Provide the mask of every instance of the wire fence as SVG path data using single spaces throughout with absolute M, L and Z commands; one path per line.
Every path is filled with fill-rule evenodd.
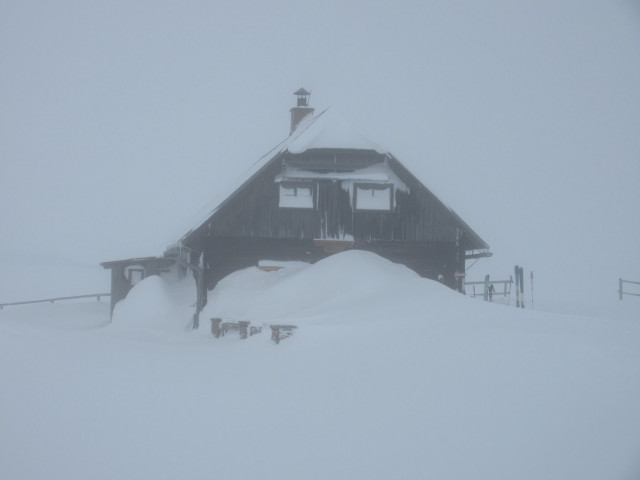
M 76 299 L 89 298 L 96 298 L 98 302 L 101 300 L 101 297 L 109 297 L 112 295 L 109 293 L 93 293 L 95 294 L 90 294 L 74 296 L 60 297 L 51 298 L 35 300 L 16 302 L 4 303 L 0 303 L 0 310 L 4 309 L 4 307 L 9 306 L 22 305 L 40 303 L 53 303 L 59 301 L 63 301 Z

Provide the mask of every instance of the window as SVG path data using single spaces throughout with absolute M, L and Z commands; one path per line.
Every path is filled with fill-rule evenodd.
M 127 268 L 127 277 L 131 286 L 135 285 L 145 278 L 145 268 Z
M 392 208 L 392 189 L 391 185 L 379 184 L 356 184 L 355 193 L 355 204 L 356 210 L 390 211 Z
M 279 205 L 282 208 L 295 208 L 314 209 L 314 185 L 311 183 L 302 183 L 284 182 L 280 184 Z

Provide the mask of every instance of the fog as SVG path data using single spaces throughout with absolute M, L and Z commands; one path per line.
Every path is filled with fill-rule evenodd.
M 618 276 L 640 281 L 640 131 L 640 3 L 632 0 L 609 1 L 371 2 L 212 2 L 117 1 L 0 2 L 0 225 L 0 258 L 32 264 L 43 258 L 94 266 L 107 260 L 159 254 L 185 231 L 217 192 L 238 179 L 259 158 L 287 136 L 294 91 L 302 86 L 312 92 L 310 104 L 320 110 L 331 106 L 376 142 L 386 147 L 490 244 L 494 256 L 471 267 L 469 279 L 507 278 L 516 263 L 535 273 L 536 300 L 545 308 L 584 313 L 615 305 Z M 7 286 L 21 284 L 20 296 L 28 299 L 28 282 L 20 283 L 12 269 L 2 269 L 0 301 L 9 301 Z M 624 299 L 640 312 L 640 298 Z

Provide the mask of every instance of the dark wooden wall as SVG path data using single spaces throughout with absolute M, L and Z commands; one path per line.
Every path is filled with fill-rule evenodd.
M 318 189 L 316 209 L 279 208 L 279 184 L 274 181 L 281 170 L 281 163 L 275 161 L 263 174 L 219 210 L 201 230 L 203 237 L 241 237 L 294 239 L 339 238 L 345 235 L 352 235 L 356 240 L 375 241 L 440 242 L 456 242 L 456 226 L 450 219 L 447 211 L 415 185 L 410 185 L 409 193 L 399 190 L 395 192 L 394 212 L 353 211 L 351 205 L 352 201 L 349 194 L 338 181 L 326 180 L 314 181 Z M 193 248 L 200 249 L 196 242 L 192 242 Z M 410 184 L 411 179 L 405 181 Z
M 210 290 L 220 279 L 239 269 L 255 265 L 262 259 L 306 261 L 312 263 L 330 255 L 314 244 L 313 239 L 325 239 L 354 238 L 353 248 L 371 251 L 395 262 L 404 264 L 426 278 L 437 279 L 442 274 L 444 283 L 453 288 L 457 287 L 456 272 L 465 272 L 465 250 L 486 248 L 486 244 L 394 158 L 370 152 L 350 156 L 349 152 L 311 152 L 299 155 L 283 154 L 273 159 L 238 191 L 225 201 L 209 219 L 185 238 L 184 243 L 195 250 L 203 252 L 206 284 Z M 313 180 L 317 190 L 314 209 L 282 208 L 278 205 L 280 184 L 275 181 L 285 166 L 301 167 L 321 173 L 329 171 L 345 171 L 371 166 L 385 160 L 409 190 L 395 189 L 393 211 L 353 211 L 351 194 L 338 181 L 325 179 Z
M 181 239 L 181 244 L 196 251 L 191 263 L 197 266 L 201 258 L 204 264 L 202 284 L 210 290 L 224 277 L 237 270 L 255 265 L 265 259 L 314 263 L 332 254 L 314 243 L 315 239 L 349 239 L 354 241 L 350 248 L 371 251 L 394 262 L 404 264 L 424 277 L 436 280 L 441 276 L 444 283 L 452 288 L 460 287 L 454 273 L 465 271 L 465 251 L 489 247 L 456 214 L 451 211 L 394 158 L 371 151 L 349 150 L 311 150 L 297 156 L 286 152 L 277 155 L 224 202 L 209 219 Z M 280 184 L 275 181 L 284 167 L 300 168 L 320 173 L 356 170 L 385 162 L 407 187 L 408 192 L 394 187 L 393 211 L 353 211 L 351 193 L 344 189 L 339 181 L 322 178 L 312 181 L 317 189 L 314 209 L 283 208 L 279 206 Z M 135 265 L 144 267 L 146 276 L 164 272 L 177 258 L 166 253 L 163 258 L 149 257 L 102 263 L 103 267 L 112 269 L 112 309 L 120 299 L 125 298 L 132 286 L 125 274 L 126 267 Z M 206 302 L 206 291 L 199 291 L 199 302 Z M 201 269 L 193 268 L 201 279 Z
M 132 287 L 131 284 L 124 274 L 125 269 L 125 265 L 118 265 L 111 268 L 111 297 L 110 312 L 112 314 L 116 304 L 121 300 L 125 298 Z
M 125 273 L 127 268 L 132 267 L 144 270 L 143 278 L 153 275 L 156 275 L 168 271 L 169 267 L 175 263 L 175 259 L 163 257 L 132 259 L 109 262 L 105 262 L 101 264 L 103 267 L 111 270 L 111 314 L 118 302 L 126 297 L 133 286 L 130 280 Z

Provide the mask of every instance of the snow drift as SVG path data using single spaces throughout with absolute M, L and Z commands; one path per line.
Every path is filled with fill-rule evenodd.
M 314 265 L 291 265 L 275 273 L 249 268 L 225 278 L 212 293 L 203 320 L 209 316 L 300 325 L 294 336 L 275 346 L 264 333 L 242 340 L 233 335 L 214 340 L 205 323 L 199 331 L 184 331 L 193 309 L 187 283 L 151 277 L 136 286 L 107 327 L 90 329 L 46 328 L 11 309 L 0 312 L 0 375 L 4 387 L 0 402 L 0 477 L 15 479 L 50 478 L 80 479 L 147 478 L 319 479 L 519 479 L 634 480 L 640 475 L 640 328 L 639 323 L 540 313 L 474 301 L 372 254 L 353 251 L 335 255 Z
M 311 320 L 322 322 L 332 321 L 351 322 L 357 320 L 370 320 L 387 315 L 416 315 L 416 302 L 446 305 L 449 301 L 466 303 L 464 298 L 438 283 L 423 279 L 410 269 L 368 252 L 351 250 L 327 258 L 313 265 L 300 264 L 275 272 L 263 272 L 254 267 L 236 272 L 222 280 L 210 296 L 208 305 L 203 312 L 203 317 L 218 317 L 239 320 L 290 323 L 304 323 Z
M 116 304 L 113 314 L 112 323 L 114 328 L 135 329 L 141 329 L 149 331 L 183 332 L 192 328 L 192 320 L 196 298 L 196 288 L 194 279 L 188 276 L 183 279 L 178 279 L 173 275 L 162 277 L 155 275 L 145 279 L 134 286 L 125 299 Z

